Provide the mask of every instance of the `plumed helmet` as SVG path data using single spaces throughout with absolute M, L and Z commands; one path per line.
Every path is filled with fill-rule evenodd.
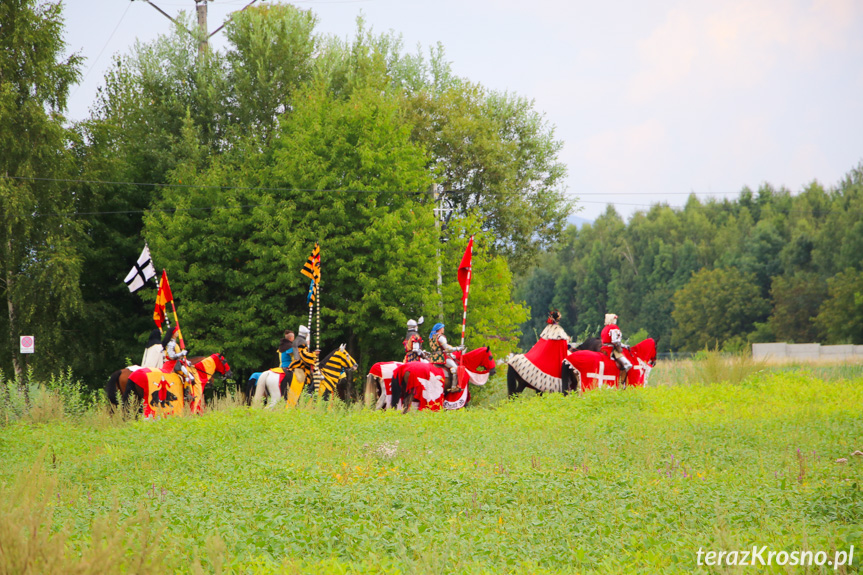
M 616 324 L 619 317 L 615 314 L 608 313 L 604 315 L 606 316 L 604 321 L 605 325 Z
M 307 338 L 310 334 L 309 328 L 305 326 L 301 325 L 300 325 L 298 331 L 300 336 L 303 337 Z
M 407 323 L 407 329 L 412 330 L 417 330 L 418 326 L 417 321 L 412 319 L 409 319 Z

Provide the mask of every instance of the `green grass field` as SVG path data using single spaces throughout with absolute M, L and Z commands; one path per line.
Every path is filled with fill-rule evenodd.
M 863 447 L 863 377 L 860 366 L 821 372 L 798 368 L 764 369 L 741 376 L 739 383 L 691 384 L 671 380 L 673 365 L 653 372 L 658 384 L 646 389 L 500 400 L 506 384 L 500 377 L 479 395 L 476 407 L 458 412 L 401 414 L 310 403 L 297 409 L 266 412 L 226 404 L 204 415 L 156 422 L 111 420 L 93 409 L 73 418 L 48 403 L 0 429 L 0 573 L 96 572 L 369 573 L 551 573 L 834 572 L 833 567 L 698 567 L 697 550 L 734 550 L 765 546 L 774 551 L 844 551 L 855 545 L 854 563 L 835 572 L 858 572 L 863 552 L 863 457 L 850 455 Z

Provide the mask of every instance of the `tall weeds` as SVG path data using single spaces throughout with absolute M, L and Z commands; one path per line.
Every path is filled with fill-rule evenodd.
M 107 515 L 96 519 L 92 522 L 90 544 L 78 549 L 69 542 L 69 532 L 65 529 L 56 530 L 54 518 L 55 502 L 62 499 L 56 480 L 47 473 L 39 462 L 27 474 L 22 476 L 4 492 L 4 497 L 0 498 L 0 574 L 43 575 L 61 574 L 100 575 L 115 573 L 165 573 L 164 556 L 158 551 L 161 533 L 148 513 L 141 507 L 133 517 L 120 521 L 117 503 Z
M 78 419 L 100 408 L 106 402 L 101 394 L 89 390 L 83 382 L 74 378 L 70 368 L 65 371 L 52 375 L 48 380 L 39 381 L 34 378 L 32 370 L 23 375 L 8 380 L 0 371 L 0 425 L 7 425 L 15 421 L 22 420 L 34 423 L 44 423 L 66 417 L 74 419 Z
M 716 351 L 705 351 L 698 352 L 691 360 L 661 361 L 652 372 L 650 378 L 651 385 L 669 385 L 692 384 L 725 383 L 735 385 L 740 384 L 752 375 L 767 368 L 766 362 L 762 360 L 754 360 L 750 354 L 743 353 L 729 354 Z

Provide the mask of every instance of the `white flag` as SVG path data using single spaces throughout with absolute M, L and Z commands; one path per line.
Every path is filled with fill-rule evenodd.
M 157 274 L 152 262 L 148 246 L 146 245 L 132 270 L 128 273 L 124 281 L 129 289 L 132 294 L 145 285 L 146 281 L 150 279 Z

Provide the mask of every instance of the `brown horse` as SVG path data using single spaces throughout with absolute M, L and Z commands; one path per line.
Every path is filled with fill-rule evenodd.
M 188 406 L 192 413 L 200 413 L 203 406 L 203 393 L 206 386 L 217 372 L 227 379 L 233 378 L 231 369 L 223 354 L 215 353 L 191 364 L 189 371 L 195 381 L 188 384 L 181 373 L 174 372 L 170 363 L 166 363 L 161 370 L 148 368 L 137 369 L 129 376 L 123 398 L 124 404 L 131 392 L 143 403 L 144 416 L 181 414 L 184 406 Z
M 118 392 L 124 398 L 128 396 L 126 391 L 129 383 L 129 376 L 134 372 L 128 367 L 118 370 L 111 374 L 108 381 L 105 386 L 105 391 L 112 409 L 119 406 L 119 402 L 117 396 Z M 204 359 L 207 356 L 196 356 L 188 359 L 189 363 L 194 364 Z

